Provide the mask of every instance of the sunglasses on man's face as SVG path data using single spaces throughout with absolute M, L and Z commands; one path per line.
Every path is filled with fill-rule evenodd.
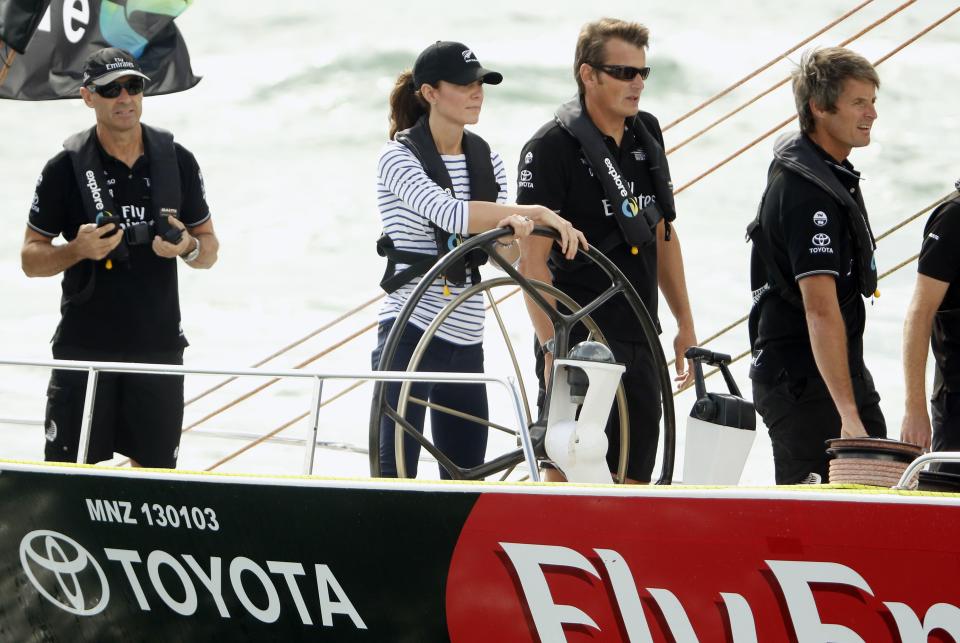
M 123 83 L 115 81 L 102 86 L 90 85 L 89 90 L 105 98 L 114 98 L 118 97 L 123 89 L 126 89 L 127 93 L 132 96 L 143 92 L 145 84 L 143 78 L 135 77 Z
M 642 80 L 646 80 L 650 74 L 651 68 L 647 67 L 640 68 L 631 66 L 621 65 L 612 65 L 596 64 L 590 63 L 590 66 L 606 73 L 617 80 L 630 81 L 639 75 Z

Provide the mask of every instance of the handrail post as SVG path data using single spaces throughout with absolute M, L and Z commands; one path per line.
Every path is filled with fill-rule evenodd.
M 530 473 L 530 479 L 534 482 L 540 482 L 539 471 L 532 441 L 526 419 L 525 410 L 520 396 L 518 384 L 514 377 L 511 376 L 506 379 L 510 383 L 507 388 L 511 396 L 516 413 L 519 425 L 519 433 L 524 454 Z
M 81 429 L 79 439 L 77 463 L 87 463 L 93 416 L 94 412 L 94 402 L 98 379 L 98 372 L 95 367 L 91 367 L 87 368 L 88 372 L 87 383 L 84 402 Z
M 318 433 L 319 411 L 322 397 L 323 379 L 318 376 L 313 378 L 314 382 L 311 408 L 310 421 L 308 426 L 306 439 L 303 466 L 303 475 L 312 475 L 314 462 L 317 435 Z

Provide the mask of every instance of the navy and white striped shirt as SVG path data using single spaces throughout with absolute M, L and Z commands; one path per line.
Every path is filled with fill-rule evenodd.
M 467 235 L 469 213 L 467 202 L 471 198 L 470 187 L 465 155 L 440 155 L 453 184 L 454 193 L 452 197 L 429 178 L 413 152 L 399 142 L 391 141 L 382 148 L 378 164 L 378 207 L 385 232 L 391 239 L 397 249 L 436 255 L 436 247 L 431 222 L 448 231 Z M 485 313 L 482 295 L 476 294 L 454 310 L 437 329 L 436 336 L 456 344 L 467 345 L 482 342 Z M 444 306 L 466 288 L 449 285 L 450 296 L 443 295 L 444 280 L 438 278 L 421 298 L 409 321 L 424 331 Z M 387 296 L 379 312 L 379 322 L 396 318 L 419 281 L 418 277 Z M 497 203 L 505 203 L 507 198 L 507 182 L 505 166 L 497 153 L 490 154 L 499 189 Z M 403 270 L 408 264 L 397 264 L 397 271 Z

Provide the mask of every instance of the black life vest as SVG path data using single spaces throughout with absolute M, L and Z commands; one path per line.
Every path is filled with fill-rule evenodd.
M 150 210 L 154 223 L 161 220 L 160 213 L 177 217 L 181 201 L 181 189 L 179 167 L 173 142 L 174 138 L 170 132 L 141 123 L 144 147 L 150 162 Z M 88 222 L 95 223 L 99 214 L 110 215 L 114 213 L 114 203 L 110 190 L 102 183 L 105 172 L 94 126 L 71 136 L 63 142 L 63 146 L 70 158 Z M 64 304 L 81 304 L 89 300 L 95 287 L 96 271 L 90 261 L 90 276 L 85 286 L 76 293 L 65 298 Z M 107 257 L 113 261 L 124 262 L 129 258 L 129 250 L 124 240 Z
M 383 234 L 377 241 L 377 253 L 387 259 L 387 266 L 380 286 L 387 293 L 393 292 L 405 284 L 424 274 L 446 254 L 454 249 L 461 242 L 460 235 L 445 230 L 431 222 L 437 250 L 436 255 L 400 250 L 396 248 L 387 234 Z M 479 136 L 464 129 L 462 143 L 470 182 L 471 200 L 496 202 L 500 189 L 494 174 L 489 145 Z M 423 115 L 412 128 L 397 132 L 395 140 L 410 149 L 417 158 L 429 178 L 452 196 L 454 192 L 452 181 L 436 146 L 429 128 L 428 115 Z M 450 265 L 443 277 L 448 282 L 461 287 L 466 283 L 468 267 L 472 284 L 480 283 L 479 266 L 487 262 L 487 255 L 482 249 L 474 249 L 462 260 Z M 395 274 L 396 263 L 410 264 L 406 268 Z
M 600 131 L 586 113 L 579 96 L 559 107 L 555 114 L 555 119 L 559 126 L 576 139 L 594 175 L 600 181 L 619 228 L 619 234 L 614 233 L 595 245 L 602 253 L 607 254 L 618 245 L 625 243 L 635 249 L 655 242 L 656 227 L 661 219 L 666 221 L 665 238 L 669 240 L 669 223 L 676 218 L 676 213 L 672 183 L 665 153 L 662 147 L 645 126 L 640 114 L 628 120 L 627 124 L 647 155 L 656 200 L 650 206 L 640 209 L 638 200 L 631 192 L 623 176 L 616 159 L 611 155 Z
M 785 276 L 775 260 L 773 250 L 761 229 L 761 217 L 765 200 L 774 176 L 779 172 L 789 171 L 799 175 L 817 186 L 838 202 L 845 212 L 847 225 L 854 248 L 854 260 L 857 267 L 858 289 L 863 297 L 875 296 L 877 288 L 877 273 L 875 259 L 876 243 L 868 220 L 865 205 L 858 190 L 855 199 L 843 186 L 810 141 L 800 131 L 782 135 L 774 145 L 774 158 L 768 170 L 768 181 L 755 218 L 747 227 L 747 239 L 753 242 L 753 246 L 766 270 L 768 284 L 754 293 L 753 306 L 757 306 L 767 293 L 775 291 L 786 301 L 797 307 L 803 308 L 802 298 L 796 285 Z

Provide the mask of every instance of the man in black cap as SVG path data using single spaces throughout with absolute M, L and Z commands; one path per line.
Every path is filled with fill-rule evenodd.
M 62 274 L 61 319 L 53 338 L 53 356 L 59 359 L 180 365 L 187 342 L 181 329 L 177 277 L 177 257 L 191 268 L 209 268 L 215 263 L 219 246 L 205 198 L 202 176 L 195 157 L 165 131 L 140 123 L 146 76 L 129 52 L 109 47 L 93 53 L 86 61 L 79 96 L 96 114 L 96 126 L 66 139 L 63 150 L 46 164 L 39 179 L 30 211 L 21 255 L 23 271 L 32 278 Z M 183 377 L 134 374 L 102 374 L 98 381 L 87 462 L 110 460 L 115 451 L 128 456 L 135 466 L 174 468 L 176 464 L 183 414 Z M 45 456 L 48 461 L 73 461 L 77 458 L 87 376 L 85 372 L 53 370 L 49 386 L 45 422 L 46 443 Z M 67 243 L 52 243 L 61 234 Z
M 654 115 L 639 110 L 639 102 L 650 68 L 646 66 L 647 28 L 638 23 L 606 18 L 584 25 L 578 38 L 573 69 L 579 95 L 558 109 L 554 120 L 541 127 L 522 150 L 519 166 L 518 203 L 540 203 L 559 212 L 586 235 L 588 242 L 606 255 L 627 276 L 658 327 L 658 290 L 662 292 L 679 329 L 673 343 L 678 384 L 686 385 L 693 370 L 686 368 L 685 351 L 697 341 L 687 292 L 679 238 L 672 223 L 676 215 L 662 132 Z M 623 378 L 630 423 L 626 481 L 644 483 L 650 481 L 657 449 L 661 411 L 660 379 L 650 349 L 625 298 L 618 295 L 591 314 L 609 342 L 617 361 L 627 365 Z M 520 271 L 527 276 L 553 284 L 582 305 L 598 298 L 611 282 L 598 266 L 584 261 L 567 261 L 552 252 L 549 238 L 532 236 L 524 240 Z M 541 383 L 541 400 L 554 357 L 554 329 L 547 316 L 534 305 L 528 304 L 537 335 L 537 373 Z M 620 450 L 619 415 L 614 411 L 606 428 L 610 443 L 606 459 L 611 471 L 617 471 Z M 578 324 L 570 339 L 571 345 L 587 337 L 584 327 Z M 547 479 L 557 480 L 556 472 L 547 471 Z
M 906 390 L 904 415 L 900 439 L 936 451 L 960 451 L 960 335 L 960 257 L 956 243 L 960 241 L 960 197 L 955 193 L 953 197 L 936 208 L 929 218 L 924 229 L 914 294 L 905 319 L 903 346 L 903 364 Z M 926 385 L 925 379 L 928 349 L 931 345 L 935 361 L 935 376 L 931 407 L 933 422 L 927 412 Z M 941 471 L 960 474 L 960 464 L 938 465 Z M 960 191 L 960 180 L 955 185 Z

